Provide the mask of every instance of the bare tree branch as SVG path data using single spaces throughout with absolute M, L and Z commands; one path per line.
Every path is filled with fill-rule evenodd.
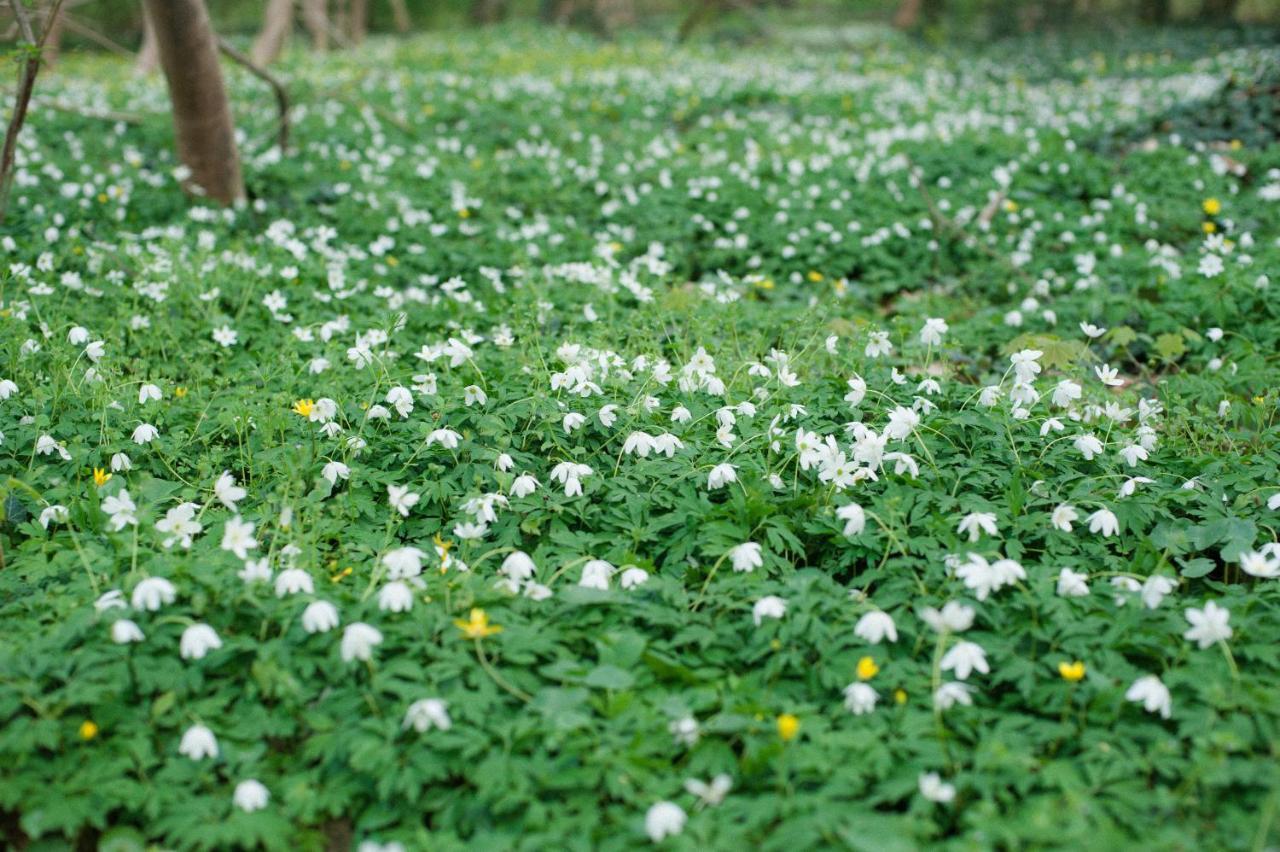
M 287 91 L 282 83 L 272 74 L 256 64 L 247 56 L 230 44 L 225 38 L 218 37 L 219 49 L 227 56 L 244 67 L 252 74 L 270 86 L 275 94 L 279 113 L 279 122 L 277 136 L 277 142 L 282 152 L 286 151 L 290 131 L 289 116 L 290 105 Z
M 21 0 L 8 0 L 19 29 L 27 46 L 27 57 L 20 65 L 15 105 L 6 132 L 2 150 L 0 154 L 0 221 L 4 220 L 12 184 L 17 142 L 29 108 L 35 82 L 40 66 L 40 54 L 49 30 L 44 31 L 37 42 L 26 9 Z M 56 18 L 62 6 L 62 0 L 56 0 L 49 19 Z

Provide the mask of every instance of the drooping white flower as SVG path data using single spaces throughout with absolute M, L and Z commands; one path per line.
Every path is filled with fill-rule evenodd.
M 1168 719 L 1171 715 L 1171 696 L 1169 690 L 1156 675 L 1145 675 L 1135 680 L 1126 692 L 1125 697 L 1128 701 L 1142 704 L 1147 713 L 1157 713 L 1163 718 Z
M 1114 513 L 1104 508 L 1093 512 L 1088 518 L 1089 532 L 1096 534 L 1100 534 L 1104 537 L 1109 537 L 1118 533 L 1119 529 L 1118 519 Z
M 780 619 L 786 614 L 787 602 L 781 597 L 770 595 L 757 600 L 753 606 L 753 621 L 758 628 L 765 618 Z
M 962 641 L 953 646 L 942 658 L 940 665 L 941 671 L 954 671 L 956 677 L 960 680 L 967 680 L 973 670 L 985 674 L 990 672 L 984 649 L 974 642 Z
M 943 782 L 937 772 L 930 772 L 919 775 L 918 787 L 922 796 L 929 801 L 941 804 L 949 804 L 954 800 L 956 793 L 955 787 L 949 783 Z
M 843 535 L 849 537 L 861 534 L 866 525 L 866 515 L 861 506 L 855 503 L 851 503 L 840 507 L 835 511 L 838 519 L 845 521 Z
M 865 613 L 861 616 L 855 626 L 854 631 L 856 636 L 871 644 L 878 644 L 887 638 L 891 642 L 896 642 L 898 638 L 895 624 L 891 616 L 881 610 L 876 610 Z
M 708 782 L 704 782 L 698 779 L 687 779 L 684 783 L 685 790 L 699 799 L 701 804 L 708 807 L 715 807 L 722 803 L 724 799 L 732 788 L 732 780 L 729 775 L 722 773 L 717 775 Z
M 219 755 L 218 743 L 212 731 L 204 725 L 196 724 L 187 729 L 182 736 L 179 748 L 179 752 L 194 761 L 210 758 L 215 758 Z
M 755 568 L 763 566 L 763 559 L 761 547 L 757 542 L 745 542 L 730 549 L 729 554 L 734 572 L 752 572 Z
M 312 577 L 306 570 L 299 568 L 291 568 L 283 571 L 277 576 L 274 590 L 277 597 L 282 598 L 289 595 L 303 593 L 310 594 L 314 593 L 314 583 Z
M 310 634 L 327 632 L 339 626 L 339 614 L 337 609 L 332 603 L 322 600 L 318 600 L 309 604 L 303 613 L 301 621 L 304 631 Z
M 1077 520 L 1079 516 L 1078 511 L 1072 506 L 1068 504 L 1061 504 L 1053 510 L 1051 517 L 1051 524 L 1056 529 L 1065 532 L 1071 532 L 1073 522 Z
M 265 808 L 269 802 L 270 794 L 267 788 L 257 780 L 249 779 L 238 783 L 233 794 L 233 804 L 246 813 L 251 813 Z
M 447 702 L 439 698 L 425 698 L 414 702 L 407 710 L 402 725 L 404 729 L 412 728 L 419 733 L 423 733 L 434 728 L 444 731 L 449 730 L 452 726 L 452 721 L 447 711 Z
M 375 628 L 365 623 L 357 622 L 349 625 L 345 628 L 340 648 L 342 658 L 345 662 L 360 661 L 366 661 L 371 658 L 373 649 L 383 641 L 382 633 Z
M 134 588 L 131 598 L 131 605 L 135 610 L 146 611 L 157 611 L 163 606 L 172 604 L 176 597 L 176 591 L 173 585 L 167 579 L 156 577 L 150 577 L 139 582 Z
M 950 709 L 957 704 L 968 706 L 972 706 L 972 687 L 960 682 L 945 682 L 934 692 L 933 699 L 934 706 L 939 710 L 945 711 Z
M 619 579 L 621 587 L 625 590 L 636 588 L 646 583 L 649 579 L 649 573 L 643 569 L 636 566 L 631 566 L 624 568 Z
M 708 478 L 708 489 L 713 490 L 718 489 L 723 487 L 729 483 L 737 481 L 736 467 L 728 463 L 723 463 L 713 467 Z
M 854 715 L 862 715 L 872 712 L 875 708 L 878 696 L 874 688 L 865 682 L 855 681 L 847 686 L 844 690 L 844 707 Z
M 667 801 L 660 801 L 649 808 L 645 817 L 645 831 L 653 843 L 658 843 L 668 837 L 681 834 L 687 820 L 687 816 L 684 810 L 677 804 Z
M 970 543 L 977 542 L 980 536 L 984 532 L 992 536 L 998 535 L 998 530 L 995 513 L 979 512 L 967 514 L 960 522 L 956 531 L 960 534 L 967 534 Z
M 959 633 L 969 629 L 972 625 L 976 613 L 973 608 L 955 601 L 948 601 L 940 611 L 932 607 L 926 607 L 920 611 L 920 616 L 934 631 L 939 633 L 946 632 Z
M 605 560 L 593 559 L 584 564 L 579 585 L 586 588 L 605 590 L 609 589 L 609 580 L 615 570 L 614 566 Z
M 1061 568 L 1057 582 L 1056 593 L 1061 597 L 1083 597 L 1089 595 L 1089 590 L 1087 582 L 1088 578 L 1086 574 L 1074 572 L 1069 568 Z
M 180 640 L 180 656 L 184 659 L 200 660 L 210 651 L 222 648 L 222 641 L 214 629 L 206 624 L 198 623 L 189 626 L 184 631 Z
M 413 594 L 407 584 L 398 580 L 393 580 L 383 585 L 379 591 L 378 598 L 378 606 L 381 611 L 397 613 L 409 611 L 413 604 Z
M 126 644 L 144 641 L 145 636 L 139 626 L 130 619 L 119 619 L 112 623 L 111 633 L 112 639 L 116 644 Z

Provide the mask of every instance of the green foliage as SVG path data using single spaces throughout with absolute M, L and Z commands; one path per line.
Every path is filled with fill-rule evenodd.
M 650 807 L 673 801 L 689 816 L 670 848 L 1266 848 L 1279 842 L 1280 588 L 1273 576 L 1278 474 L 1276 362 L 1280 325 L 1270 272 L 1280 260 L 1280 154 L 1273 144 L 1230 151 L 1173 143 L 1108 153 L 1098 141 L 1186 102 L 1197 81 L 1224 81 L 1268 57 L 1261 47 L 1217 51 L 1192 32 L 1183 51 L 1158 54 L 1137 43 L 1110 65 L 1089 53 L 935 56 L 891 39 L 819 55 L 805 46 L 739 53 L 514 33 L 382 43 L 354 55 L 291 58 L 282 68 L 297 102 L 294 152 L 271 150 L 274 120 L 258 82 L 230 76 L 253 202 L 233 212 L 186 202 L 177 189 L 162 87 L 100 59 L 67 66 L 40 93 L 78 110 L 35 110 L 20 158 L 0 280 L 0 382 L 0 462 L 0 828 L 9 842 L 118 849 L 336 849 L 367 841 L 433 849 L 624 849 L 645 844 Z M 1195 639 L 1208 603 L 1228 610 L 1231 635 Z M 974 623 L 936 631 L 926 610 L 972 606 Z M 1169 715 L 1130 694 L 1149 675 L 1170 691 Z M 952 662 L 964 642 L 980 646 L 987 664 L 962 677 Z M 724 773 L 733 785 L 718 804 L 685 789 Z M 896 642 L 857 626 L 877 610 L 893 618 Z M 175 597 L 149 609 L 138 586 L 164 579 Z M 936 705 L 937 689 L 962 683 L 972 704 Z M 217 738 L 217 756 L 190 757 L 203 725 Z M 875 708 L 852 712 L 855 683 L 875 690 Z M 125 125 L 82 114 L 106 109 L 143 116 Z M 338 627 L 317 627 L 316 601 L 336 607 Z M 379 631 L 362 660 L 358 623 Z M 419 497 L 396 510 L 391 488 Z

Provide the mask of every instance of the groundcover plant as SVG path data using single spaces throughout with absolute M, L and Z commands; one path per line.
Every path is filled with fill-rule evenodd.
M 0 250 L 0 459 L 4 514 L 0 584 L 0 819 L 7 842 L 32 848 L 518 849 L 716 848 L 1270 848 L 1280 841 L 1280 479 L 1276 446 L 1280 147 L 1201 127 L 1193 139 L 1162 122 L 1275 65 L 1276 51 L 1190 30 L 1163 42 L 1024 44 L 979 58 L 850 30 L 746 51 L 512 31 L 381 43 L 342 57 L 293 57 L 280 67 L 295 96 L 292 150 L 280 152 L 261 84 L 231 72 L 251 202 L 227 211 L 184 199 L 171 151 L 162 81 L 131 78 L 114 59 L 75 59 L 39 82 Z

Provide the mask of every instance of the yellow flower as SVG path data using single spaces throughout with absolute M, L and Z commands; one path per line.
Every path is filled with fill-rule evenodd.
M 303 417 L 309 417 L 314 409 L 314 401 L 310 399 L 299 399 L 294 404 L 292 408 L 293 411 Z
M 1202 229 L 1204 233 L 1209 234 L 1216 232 L 1217 228 L 1215 223 L 1211 221 L 1206 221 L 1202 223 Z
M 1004 209 L 1006 212 L 1013 213 L 1018 211 L 1019 205 L 1011 199 L 1006 199 L 1003 204 Z
M 776 722 L 777 731 L 779 736 L 784 742 L 792 740 L 797 736 L 800 725 L 799 719 L 794 715 L 789 713 L 785 713 L 778 716 Z
M 397 258 L 393 256 L 387 256 L 386 261 L 387 265 L 392 267 L 396 267 L 400 264 Z
M 187 388 L 184 386 L 179 386 L 175 388 L 174 393 L 175 397 L 180 398 L 178 399 L 184 398 L 187 394 Z
M 433 542 L 446 556 L 453 545 L 453 542 L 445 540 L 441 537 L 440 533 L 437 532 L 433 538 Z
M 1084 663 L 1078 660 L 1071 663 L 1063 662 L 1059 663 L 1058 670 L 1062 678 L 1072 683 L 1078 682 L 1084 678 L 1086 669 Z
M 900 705 L 905 704 L 908 698 L 906 691 L 898 687 L 893 693 L 895 702 Z
M 472 608 L 470 611 L 469 620 L 455 619 L 454 624 L 463 631 L 464 637 L 472 639 L 481 639 L 500 632 L 503 628 L 496 625 L 490 625 L 488 616 L 482 608 Z
M 102 487 L 111 479 L 112 475 L 104 469 L 95 467 L 93 470 L 93 476 L 96 487 Z
M 1221 211 L 1221 202 L 1215 198 L 1207 198 L 1202 203 L 1202 208 L 1205 214 L 1209 216 L 1217 216 Z
M 348 566 L 330 577 L 331 582 L 335 584 L 341 581 L 353 573 L 353 569 Z
M 93 739 L 99 734 L 99 726 L 91 720 L 86 720 L 79 726 L 79 735 L 83 741 L 88 741 Z
M 864 656 L 858 661 L 856 669 L 856 674 L 859 680 L 867 681 L 875 677 L 880 670 L 880 668 L 872 657 L 868 656 Z
M 824 278 L 823 274 L 815 270 L 810 270 L 807 275 L 808 280 L 814 283 L 821 282 Z
M 469 210 L 465 207 L 458 210 L 458 216 L 464 219 L 469 218 L 471 214 Z

